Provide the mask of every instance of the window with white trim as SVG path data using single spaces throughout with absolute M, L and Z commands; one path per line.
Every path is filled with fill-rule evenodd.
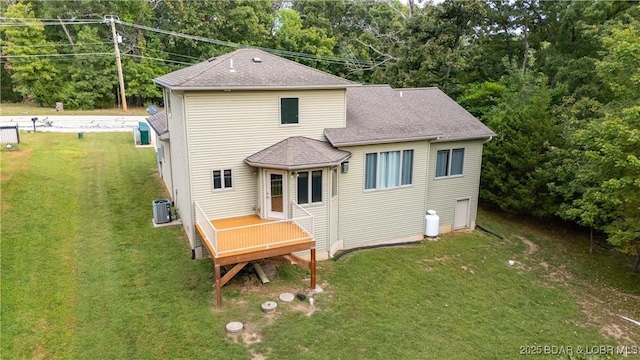
M 213 170 L 212 174 L 213 176 L 213 190 L 217 190 L 230 189 L 232 188 L 232 169 L 224 169 L 222 170 Z
M 332 186 L 331 192 L 332 198 L 335 198 L 338 194 L 338 172 L 337 168 L 333 168 L 331 171 L 331 188 Z
M 311 171 L 299 171 L 297 174 L 297 203 L 299 204 L 322 203 L 322 198 L 323 185 L 322 182 L 322 170 L 315 170 Z
M 402 151 L 393 151 L 374 153 L 367 153 L 365 156 L 365 190 L 376 189 L 381 189 L 398 187 L 412 184 L 414 150 L 404 150 Z
M 454 149 L 439 150 L 437 151 L 435 176 L 439 177 L 458 176 L 463 174 L 464 154 L 464 148 L 458 148 Z
M 281 105 L 280 110 L 281 125 L 285 125 L 298 124 L 299 122 L 299 98 L 280 98 Z

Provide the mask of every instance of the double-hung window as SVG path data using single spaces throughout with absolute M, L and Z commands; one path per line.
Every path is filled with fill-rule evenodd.
M 405 150 L 401 151 L 393 151 L 374 153 L 367 153 L 365 156 L 365 190 L 390 188 L 408 185 L 412 184 L 414 150 Z
M 280 98 L 281 105 L 280 109 L 280 113 L 281 125 L 285 125 L 298 124 L 299 122 L 299 98 Z
M 297 174 L 297 203 L 299 204 L 322 203 L 322 192 L 323 188 L 322 177 L 322 170 L 314 170 L 312 171 L 299 171 Z
M 437 150 L 436 169 L 436 177 L 442 177 L 462 175 L 463 174 L 464 154 L 464 148 L 459 148 L 455 149 Z
M 223 170 L 213 170 L 213 190 L 232 189 L 232 169 L 225 169 Z

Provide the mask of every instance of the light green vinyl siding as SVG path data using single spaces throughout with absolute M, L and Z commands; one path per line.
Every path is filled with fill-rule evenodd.
M 168 120 L 171 145 L 171 163 L 174 175 L 172 185 L 172 198 L 179 213 L 188 237 L 191 243 L 192 247 L 196 247 L 193 225 L 193 205 L 191 201 L 191 188 L 188 176 L 180 176 L 180 174 L 189 174 L 188 144 L 186 140 L 187 136 L 187 130 L 185 126 L 183 97 L 171 91 L 171 114 Z
M 299 91 L 242 91 L 220 92 L 190 92 L 185 95 L 187 107 L 190 160 L 190 170 L 193 199 L 199 202 L 209 217 L 213 219 L 254 214 L 256 207 L 260 207 L 262 194 L 259 190 L 259 176 L 253 174 L 253 168 L 243 162 L 245 158 L 259 151 L 291 136 L 304 136 L 325 141 L 324 129 L 343 126 L 345 119 L 345 102 L 344 90 L 301 90 Z M 280 121 L 280 97 L 299 97 L 300 124 L 281 126 Z M 233 169 L 233 190 L 212 191 L 212 169 Z
M 469 220 L 470 224 L 474 224 L 476 219 L 477 211 L 483 140 L 468 141 L 432 143 L 430 154 L 427 197 L 426 208 L 435 210 L 440 218 L 440 227 L 453 226 L 455 205 L 457 200 L 470 199 L 469 210 Z M 436 158 L 437 150 L 456 149 L 459 148 L 465 148 L 464 157 L 463 172 L 462 176 L 447 177 L 439 178 L 435 178 Z
M 172 191 L 173 185 L 172 186 L 171 163 L 171 150 L 169 141 L 157 139 L 156 142 L 158 147 L 162 149 L 163 156 L 161 168 L 161 173 L 162 179 L 172 199 L 173 199 Z
M 426 167 L 429 145 L 428 141 L 348 147 L 341 148 L 352 153 L 349 163 L 349 173 L 339 173 L 339 238 L 344 241 L 344 247 L 349 248 L 387 241 L 412 238 L 420 238 L 423 232 L 425 210 L 426 180 Z M 364 190 L 365 166 L 365 153 L 376 152 L 406 150 L 414 149 L 413 175 L 412 184 L 407 186 L 377 190 Z
M 328 253 L 329 249 L 328 244 L 328 229 L 329 225 L 328 221 L 328 206 L 330 197 L 328 177 L 330 173 L 328 168 L 321 168 L 323 172 L 322 177 L 323 182 L 322 191 L 322 203 L 306 204 L 301 206 L 307 211 L 314 216 L 314 237 L 316 241 L 316 249 L 318 257 L 328 257 Z M 289 190 L 288 195 L 290 202 L 292 199 L 295 203 L 297 185 L 295 176 L 289 176 Z M 305 256 L 308 255 L 308 252 L 303 252 L 299 255 Z M 319 170 L 319 168 L 313 168 L 308 171 L 315 170 Z
M 328 194 L 330 204 L 329 213 L 329 229 L 328 250 L 330 251 L 334 244 L 339 241 L 339 207 L 340 201 L 339 184 L 338 187 L 337 185 L 338 194 L 335 198 L 331 196 L 331 193 Z M 339 166 L 337 170 L 338 172 L 338 184 L 340 180 L 340 170 Z M 330 177 L 326 180 L 330 183 L 331 179 Z M 332 189 L 330 184 L 328 188 Z

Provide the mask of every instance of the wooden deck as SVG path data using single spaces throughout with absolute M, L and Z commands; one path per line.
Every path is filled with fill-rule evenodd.
M 261 218 L 255 215 L 244 216 L 214 220 L 210 221 L 215 229 L 217 246 L 217 252 L 207 240 L 202 228 L 196 223 L 196 230 L 203 239 L 203 243 L 213 258 L 215 267 L 215 273 L 217 306 L 221 307 L 222 303 L 221 288 L 250 261 L 279 256 L 283 256 L 287 259 L 311 270 L 311 288 L 315 288 L 315 240 L 297 224 L 291 221 L 274 221 Z M 310 250 L 310 261 L 301 259 L 292 253 Z M 220 266 L 235 265 L 221 278 Z
M 221 219 L 211 221 L 212 225 L 218 230 L 217 241 L 218 249 L 218 253 L 214 252 L 215 258 L 234 257 L 245 255 L 245 254 L 295 245 L 306 244 L 308 249 L 314 245 L 313 239 L 296 224 L 289 222 L 280 222 L 264 219 L 254 215 Z M 253 226 L 251 225 L 265 224 L 261 226 Z

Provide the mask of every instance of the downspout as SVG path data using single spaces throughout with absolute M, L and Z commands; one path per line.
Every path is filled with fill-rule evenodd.
M 423 212 L 422 216 L 424 221 L 422 229 L 423 229 L 423 233 L 426 228 L 426 218 L 424 217 L 428 208 L 429 195 L 428 192 L 428 187 L 430 179 L 429 177 L 430 171 L 430 159 L 431 145 L 431 141 L 428 141 L 427 144 L 428 145 L 427 152 L 427 159 L 425 169 L 426 167 L 425 182 L 425 195 L 424 193 L 425 198 Z

